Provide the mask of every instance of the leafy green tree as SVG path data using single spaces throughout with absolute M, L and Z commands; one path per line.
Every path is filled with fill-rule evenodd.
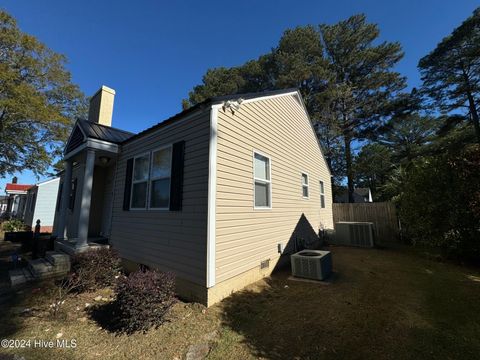
M 407 235 L 413 242 L 438 247 L 444 251 L 446 255 L 452 255 L 467 259 L 476 261 L 480 260 L 480 234 L 479 230 L 480 216 L 480 157 L 480 147 L 476 144 L 458 148 L 453 148 L 441 154 L 425 157 L 415 160 L 402 176 L 401 191 L 397 200 L 400 210 L 399 215 Z
M 440 111 L 448 113 L 454 111 L 460 111 L 475 129 L 477 140 L 480 144 L 479 104 L 480 88 L 480 8 L 476 8 L 472 15 L 468 18 L 448 36 L 441 41 L 433 51 L 421 59 L 418 66 L 421 72 L 423 83 L 423 91 L 432 101 L 432 105 L 436 106 Z
M 30 170 L 37 174 L 45 173 L 53 160 L 59 154 L 71 128 L 73 118 L 84 113 L 86 108 L 84 97 L 77 86 L 72 84 L 70 74 L 64 67 L 66 61 L 65 57 L 52 51 L 32 36 L 24 33 L 18 28 L 15 19 L 4 11 L 0 11 L 0 176 L 19 171 Z
M 383 186 L 385 185 L 392 170 L 392 150 L 385 146 L 377 143 L 372 143 L 364 146 L 362 148 L 355 160 L 354 166 L 355 178 L 355 184 L 359 187 L 367 187 L 371 189 L 374 201 L 378 201 L 387 200 L 383 194 Z

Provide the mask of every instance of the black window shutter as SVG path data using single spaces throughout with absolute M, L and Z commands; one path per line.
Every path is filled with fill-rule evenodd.
M 181 142 L 174 143 L 172 149 L 171 179 L 170 194 L 170 211 L 182 211 L 183 185 L 184 163 L 185 141 L 179 141 Z
M 134 159 L 132 158 L 131 158 L 127 160 L 126 172 L 125 185 L 124 191 L 123 206 L 123 210 L 128 211 L 130 208 L 131 186 L 132 186 L 133 164 Z
M 76 178 L 72 181 L 71 188 L 69 205 L 69 209 L 72 210 L 74 209 L 76 196 L 77 184 L 77 178 Z

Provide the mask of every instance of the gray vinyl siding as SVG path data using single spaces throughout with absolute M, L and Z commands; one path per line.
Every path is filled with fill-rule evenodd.
M 60 179 L 58 178 L 49 182 L 39 185 L 38 187 L 36 199 L 35 210 L 33 218 L 33 226 L 36 224 L 36 220 L 40 219 L 42 226 L 53 226 L 54 220 L 56 202 Z
M 112 227 L 110 241 L 123 258 L 165 271 L 172 271 L 180 278 L 202 285 L 206 285 L 206 247 L 207 225 L 210 113 L 209 109 L 194 113 L 183 119 L 122 145 L 122 153 L 119 155 L 115 179 L 112 215 Z M 123 202 L 127 160 L 134 157 L 181 140 L 185 141 L 185 152 L 182 211 L 154 210 L 123 210 Z
M 42 226 L 53 226 L 54 222 L 56 202 L 60 178 L 58 178 L 47 182 L 39 184 L 28 191 L 27 201 L 25 213 L 25 224 L 34 228 L 37 220 L 40 220 Z M 32 207 L 31 205 L 32 201 L 36 201 L 32 212 Z
M 332 201 L 330 174 L 307 115 L 298 99 L 291 94 L 278 97 L 245 103 L 233 114 L 229 111 L 218 110 L 217 179 L 216 198 L 216 281 L 219 283 L 259 266 L 261 261 L 269 259 L 272 268 L 279 258 L 277 244 L 282 244 L 288 252 L 295 248 L 294 242 L 299 240 L 314 241 L 320 228 L 333 228 Z M 271 160 L 271 209 L 254 209 L 253 151 L 269 156 Z M 309 199 L 303 198 L 301 176 L 304 171 L 309 177 Z M 324 182 L 326 207 L 322 209 L 320 205 L 320 181 Z

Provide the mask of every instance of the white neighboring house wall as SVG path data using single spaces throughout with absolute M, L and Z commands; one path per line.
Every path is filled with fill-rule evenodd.
M 28 191 L 28 194 L 25 212 L 25 224 L 34 228 L 37 220 L 41 220 L 42 231 L 51 231 L 53 226 L 55 213 L 56 203 L 60 179 L 59 177 L 52 179 L 37 184 Z

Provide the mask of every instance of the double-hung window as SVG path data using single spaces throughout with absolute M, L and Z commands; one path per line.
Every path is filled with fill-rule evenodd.
M 324 182 L 322 181 L 320 181 L 320 198 L 321 208 L 325 208 L 325 197 L 324 186 Z
M 308 198 L 309 196 L 309 189 L 308 174 L 304 173 L 302 173 L 302 195 L 304 198 Z
M 170 200 L 170 189 L 171 167 L 171 157 L 172 151 L 170 146 L 153 152 L 152 157 L 150 179 L 150 200 L 149 207 L 152 209 L 168 209 Z
M 254 153 L 254 207 L 257 209 L 266 209 L 271 208 L 271 171 L 270 158 L 267 157 L 258 153 Z
M 139 156 L 134 159 L 133 174 L 132 184 L 131 201 L 131 209 L 146 209 L 147 205 L 147 197 L 149 174 L 149 154 L 145 154 L 140 156 Z

